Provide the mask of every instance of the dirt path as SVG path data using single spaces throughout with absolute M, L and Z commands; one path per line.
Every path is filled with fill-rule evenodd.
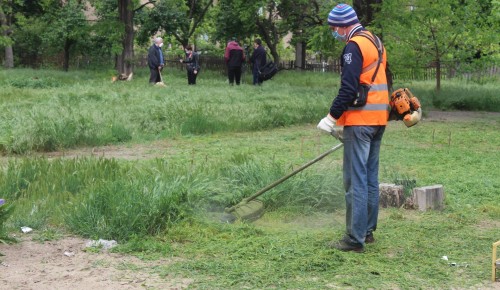
M 95 253 L 83 251 L 88 241 L 77 237 L 66 237 L 60 240 L 41 243 L 34 241 L 29 237 L 22 238 L 22 242 L 12 245 L 6 245 L 0 244 L 0 251 L 4 256 L 0 260 L 0 289 L 11 290 L 17 289 L 22 290 L 32 289 L 41 290 L 72 289 L 93 290 L 104 289 L 108 290 L 121 289 L 185 289 L 192 281 L 188 279 L 170 279 L 166 277 L 162 277 L 154 271 L 155 267 L 170 263 L 170 260 L 160 260 L 148 262 L 141 261 L 138 258 L 105 252 Z

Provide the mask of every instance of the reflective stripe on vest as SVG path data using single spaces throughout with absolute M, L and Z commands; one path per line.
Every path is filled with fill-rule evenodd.
M 386 125 L 388 119 L 389 95 L 385 71 L 386 65 L 386 53 L 384 48 L 382 60 L 376 76 L 372 84 L 371 80 L 376 69 L 376 62 L 378 59 L 378 51 L 372 42 L 364 36 L 355 36 L 348 40 L 355 42 L 360 49 L 363 57 L 363 69 L 360 78 L 360 84 L 370 84 L 370 88 L 367 99 L 367 104 L 362 107 L 349 107 L 337 121 L 337 125 L 345 126 L 368 125 Z

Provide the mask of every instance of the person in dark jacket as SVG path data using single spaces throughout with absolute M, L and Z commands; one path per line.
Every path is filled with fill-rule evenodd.
M 189 45 L 185 47 L 186 59 L 180 59 L 181 64 L 182 63 L 186 63 L 187 74 L 188 80 L 188 85 L 195 85 L 196 83 L 196 79 L 200 69 L 199 61 L 199 57 L 198 53 L 194 52 L 191 45 Z
M 245 54 L 242 47 L 235 41 L 230 41 L 227 46 L 225 50 L 224 58 L 227 65 L 229 84 L 232 85 L 234 84 L 234 81 L 236 81 L 236 85 L 240 85 L 241 76 L 242 70 L 242 65 L 245 60 Z
M 252 70 L 253 74 L 253 84 L 256 85 L 261 85 L 263 81 L 259 79 L 259 72 L 261 67 L 265 66 L 266 62 L 266 52 L 264 48 L 260 39 L 256 38 L 253 45 L 254 46 L 254 50 L 250 59 L 251 64 L 252 62 L 253 68 Z
M 162 81 L 161 79 L 160 72 L 164 66 L 164 62 L 163 53 L 161 49 L 163 45 L 163 41 L 161 37 L 156 37 L 153 44 L 148 51 L 148 65 L 150 69 L 150 75 L 149 84 L 155 84 Z

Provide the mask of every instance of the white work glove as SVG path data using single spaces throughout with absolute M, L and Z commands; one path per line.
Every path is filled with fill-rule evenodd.
M 336 126 L 336 120 L 329 114 L 318 123 L 317 128 L 325 132 L 330 134 L 335 138 L 341 141 L 342 141 L 342 139 L 343 127 Z
M 336 120 L 329 114 L 318 123 L 317 128 L 328 133 L 330 133 L 332 132 L 334 127 L 335 127 Z

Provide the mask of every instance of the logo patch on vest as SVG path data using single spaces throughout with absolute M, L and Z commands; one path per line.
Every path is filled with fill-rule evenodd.
M 343 57 L 346 64 L 350 64 L 352 61 L 352 53 L 346 53 L 348 54 L 344 54 Z

